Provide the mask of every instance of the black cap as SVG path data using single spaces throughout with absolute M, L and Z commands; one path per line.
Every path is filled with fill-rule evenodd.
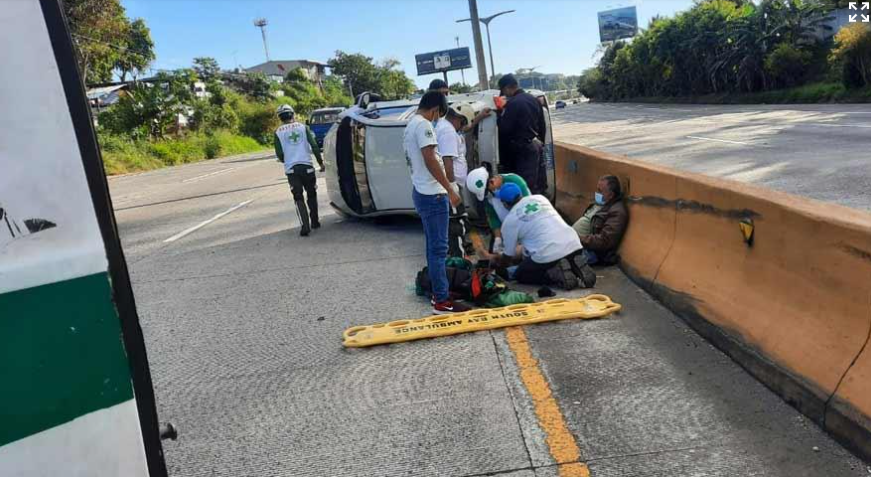
M 498 84 L 498 88 L 501 90 L 507 87 L 512 86 L 517 86 L 518 82 L 515 76 L 511 73 L 504 75 L 499 79 Z
M 449 88 L 449 86 L 444 80 L 440 79 L 433 79 L 429 85 L 428 89 L 431 91 L 438 90 L 444 88 Z

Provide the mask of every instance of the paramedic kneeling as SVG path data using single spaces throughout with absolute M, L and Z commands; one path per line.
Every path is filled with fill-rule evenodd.
M 595 285 L 596 275 L 586 262 L 578 235 L 562 218 L 544 196 L 534 195 L 523 197 L 518 186 L 507 182 L 499 190 L 498 197 L 510 211 L 502 224 L 502 234 L 504 249 L 502 256 L 497 259 L 498 265 L 505 265 L 518 262 L 516 256 L 522 256 L 514 277 L 522 284 L 547 285 L 554 285 L 569 291 L 579 286 L 590 288 Z
M 445 265 L 448 249 L 448 235 L 449 209 L 460 204 L 460 197 L 448 181 L 443 164 L 438 154 L 436 137 L 433 125 L 449 108 L 445 95 L 432 90 L 422 96 L 417 111 L 409 121 L 404 132 L 404 147 L 413 185 L 412 197 L 416 210 L 422 221 L 425 235 L 427 267 L 433 290 L 432 305 L 434 314 L 443 314 L 468 311 L 469 307 L 459 303 L 453 303 L 450 299 Z

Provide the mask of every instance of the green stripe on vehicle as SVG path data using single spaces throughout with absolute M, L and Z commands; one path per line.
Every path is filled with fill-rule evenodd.
M 131 379 L 123 344 L 119 318 L 113 303 L 108 273 L 100 273 L 0 295 L 0 375 L 3 389 L 0 398 L 0 446 L 64 423 L 88 413 L 133 399 Z

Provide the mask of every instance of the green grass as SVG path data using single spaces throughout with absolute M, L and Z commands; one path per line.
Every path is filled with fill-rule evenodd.
M 775 104 L 816 103 L 862 103 L 871 102 L 871 88 L 857 89 L 847 89 L 840 83 L 832 83 L 820 82 L 793 88 L 754 93 L 728 94 L 717 94 L 698 96 L 660 97 L 648 97 L 628 99 L 624 102 L 663 103 L 696 104 Z
M 181 138 L 161 141 L 136 141 L 108 134 L 100 134 L 99 137 L 105 169 L 108 175 L 114 175 L 149 170 L 220 157 L 260 151 L 267 148 L 250 137 L 237 135 L 227 131 L 218 131 L 209 136 L 202 134 L 193 134 Z

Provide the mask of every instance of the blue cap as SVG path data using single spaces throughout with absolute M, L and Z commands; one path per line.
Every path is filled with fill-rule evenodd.
M 522 195 L 521 190 L 519 186 L 513 183 L 506 183 L 498 190 L 497 195 L 500 200 L 508 203 L 512 202 Z

